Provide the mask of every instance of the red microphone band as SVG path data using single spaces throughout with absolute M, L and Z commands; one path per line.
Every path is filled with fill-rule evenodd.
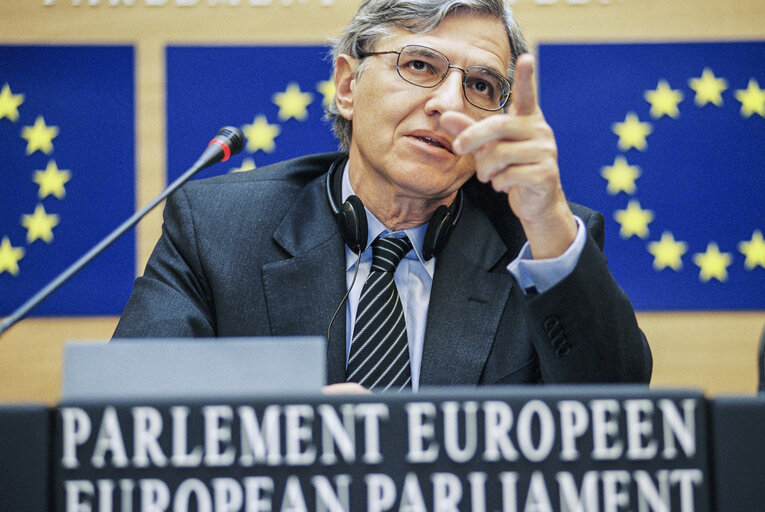
M 224 153 L 224 157 L 221 162 L 228 160 L 231 155 L 231 151 L 229 146 L 217 138 L 215 138 L 210 141 L 209 146 L 214 144 L 217 145 L 222 149 Z

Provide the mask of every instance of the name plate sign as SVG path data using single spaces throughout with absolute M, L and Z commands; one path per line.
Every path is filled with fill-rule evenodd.
M 280 397 L 253 400 L 156 403 L 65 403 L 58 408 L 54 454 L 54 481 L 57 510 L 68 511 L 297 511 L 408 511 L 533 512 L 706 511 L 710 509 L 705 402 L 701 393 L 650 391 L 645 387 L 570 386 L 432 390 L 416 394 Z

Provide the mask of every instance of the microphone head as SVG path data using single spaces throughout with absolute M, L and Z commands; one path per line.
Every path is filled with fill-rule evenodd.
M 237 154 L 244 148 L 245 139 L 243 133 L 238 127 L 226 126 L 221 129 L 213 140 L 228 147 L 231 156 Z

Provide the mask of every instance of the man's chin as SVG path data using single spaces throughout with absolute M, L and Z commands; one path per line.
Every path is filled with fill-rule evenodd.
M 467 179 L 456 182 L 452 180 L 435 182 L 424 182 L 420 181 L 412 183 L 403 183 L 399 184 L 402 194 L 408 197 L 413 198 L 420 199 L 430 203 L 442 203 L 447 204 L 452 201 L 457 191 Z
M 453 165 L 445 168 L 441 166 L 426 162 L 412 162 L 405 167 L 409 169 L 405 174 L 407 178 L 414 177 L 416 179 L 407 179 L 402 185 L 424 198 L 443 198 L 451 196 L 475 173 L 471 170 L 466 171 L 457 168 Z

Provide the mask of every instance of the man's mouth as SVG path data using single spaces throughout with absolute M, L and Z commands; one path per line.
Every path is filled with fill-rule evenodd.
M 411 135 L 415 138 L 429 145 L 446 150 L 452 153 L 451 145 L 447 140 L 430 136 L 422 135 Z

